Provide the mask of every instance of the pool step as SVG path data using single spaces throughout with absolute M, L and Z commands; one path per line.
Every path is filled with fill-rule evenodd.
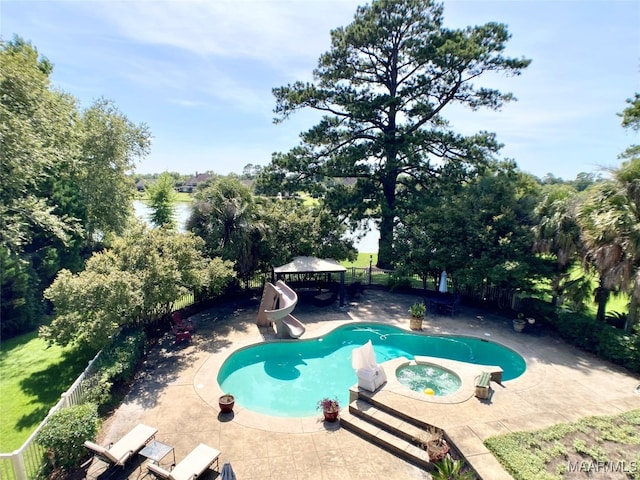
M 377 400 L 374 394 L 363 390 L 353 389 L 352 395 L 356 396 L 358 400 L 364 401 L 374 406 L 378 409 L 387 413 L 388 414 L 401 419 L 405 422 L 417 427 L 422 430 L 428 430 L 434 426 L 399 410 L 393 408 L 384 403 Z
M 343 413 L 340 418 L 341 426 L 355 433 L 374 444 L 421 468 L 432 470 L 433 466 L 425 450 L 417 446 L 416 437 L 420 436 L 424 429 L 374 405 L 367 400 L 359 399 L 351 402 L 347 413 Z

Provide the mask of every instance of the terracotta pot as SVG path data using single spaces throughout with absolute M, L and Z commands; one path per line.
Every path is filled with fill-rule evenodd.
M 232 413 L 235 401 L 234 395 L 226 394 L 219 397 L 219 407 L 222 413 Z
M 323 412 L 325 421 L 330 422 L 334 422 L 337 420 L 339 412 L 338 410 L 332 411 L 324 410 Z

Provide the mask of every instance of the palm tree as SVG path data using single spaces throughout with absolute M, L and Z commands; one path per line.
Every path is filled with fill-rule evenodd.
M 246 280 L 256 269 L 260 261 L 259 249 L 262 236 L 261 222 L 256 220 L 256 208 L 251 191 L 237 180 L 230 178 L 221 178 L 197 192 L 193 211 L 187 223 L 188 229 L 205 239 L 208 251 L 213 256 L 219 256 L 226 260 L 234 261 L 239 278 Z
M 533 228 L 535 237 L 534 248 L 536 252 L 553 255 L 556 259 L 555 273 L 552 282 L 552 304 L 556 306 L 558 297 L 562 294 L 562 285 L 569 275 L 568 268 L 576 258 L 577 254 L 580 250 L 580 228 L 576 220 L 577 192 L 573 187 L 564 184 L 546 186 L 541 200 L 534 210 L 537 221 Z
M 596 291 L 596 300 L 598 307 L 596 319 L 604 321 L 606 302 L 611 291 L 623 291 L 630 294 L 631 300 L 626 328 L 629 332 L 637 322 L 640 291 L 640 158 L 635 158 L 623 163 L 620 168 L 611 170 L 612 179 L 596 185 L 588 190 L 588 196 L 579 209 L 578 217 L 585 249 L 585 266 L 589 269 L 595 269 L 599 277 L 599 285 Z
M 613 176 L 627 200 L 626 212 L 628 223 L 624 225 L 627 227 L 625 246 L 629 268 L 624 271 L 627 275 L 624 279 L 627 291 L 630 295 L 629 313 L 625 328 L 629 332 L 638 322 L 640 299 L 640 157 L 636 156 L 623 163 L 621 167 L 613 172 Z

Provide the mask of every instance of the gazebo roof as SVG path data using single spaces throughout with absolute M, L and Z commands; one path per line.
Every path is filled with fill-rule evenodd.
M 293 261 L 284 265 L 278 267 L 274 267 L 274 274 L 293 273 L 310 273 L 333 272 L 346 272 L 346 268 L 342 266 L 336 261 L 332 259 L 321 259 L 316 257 L 304 256 L 298 256 L 300 257 L 295 257 Z

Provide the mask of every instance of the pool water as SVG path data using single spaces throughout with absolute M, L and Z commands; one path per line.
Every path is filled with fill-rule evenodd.
M 222 390 L 235 396 L 237 405 L 262 414 L 281 417 L 304 417 L 317 415 L 317 401 L 325 397 L 337 397 L 342 407 L 348 404 L 349 388 L 357 382 L 357 378 L 351 366 L 351 351 L 368 341 L 372 341 L 378 364 L 401 356 L 411 360 L 416 356 L 430 356 L 477 364 L 498 365 L 503 369 L 503 380 L 510 380 L 518 377 L 525 371 L 526 365 L 522 357 L 515 352 L 499 344 L 482 339 L 456 336 L 431 336 L 416 334 L 391 326 L 372 323 L 356 323 L 339 327 L 323 337 L 308 340 L 262 343 L 236 351 L 224 362 L 219 371 L 217 380 Z
M 460 388 L 462 383 L 460 377 L 454 373 L 444 368 L 433 365 L 420 363 L 413 365 L 403 365 L 398 368 L 395 373 L 398 380 L 401 384 L 417 392 L 438 396 L 444 396 L 449 395 L 455 392 Z

